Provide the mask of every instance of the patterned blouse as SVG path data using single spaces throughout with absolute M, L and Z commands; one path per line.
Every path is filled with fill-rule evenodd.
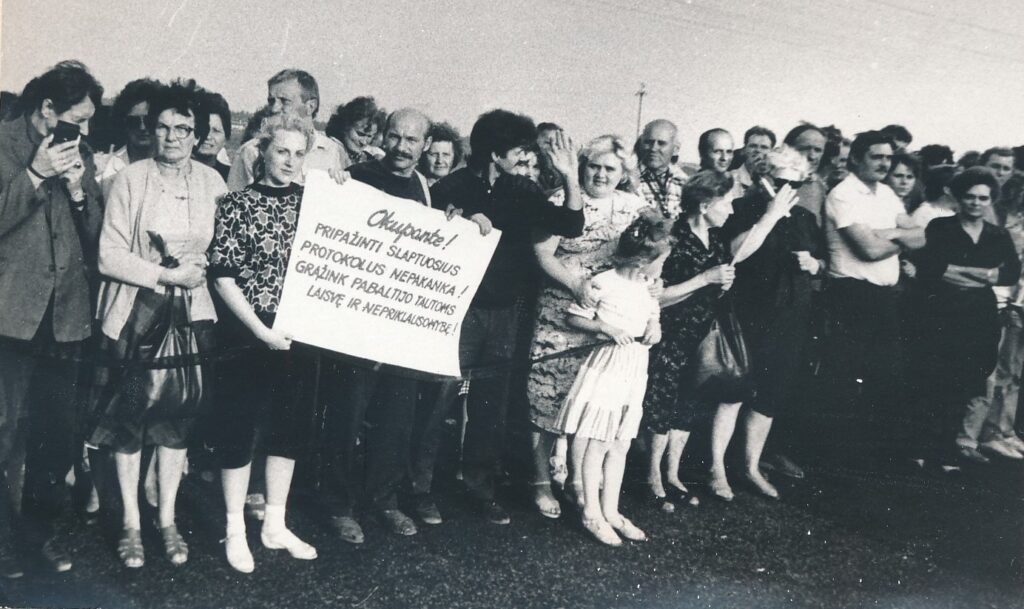
M 245 297 L 256 313 L 276 313 L 279 302 L 296 228 L 303 191 L 302 186 L 295 184 L 279 188 L 254 184 L 242 190 L 229 193 L 222 201 L 217 211 L 214 238 L 210 247 L 210 276 L 215 277 L 234 277 Z

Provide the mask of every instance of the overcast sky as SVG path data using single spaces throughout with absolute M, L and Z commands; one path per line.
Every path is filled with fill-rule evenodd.
M 849 133 L 898 121 L 911 128 L 915 148 L 927 143 L 947 143 L 958 151 L 1000 144 L 1024 145 L 1024 12 L 1018 0 L 959 1 L 847 0 L 522 0 L 495 2 L 480 0 L 297 1 L 233 0 L 2 0 L 0 87 L 20 91 L 27 80 L 63 58 L 77 58 L 87 63 L 112 97 L 128 80 L 145 75 L 166 79 L 183 75 L 225 95 L 234 109 L 254 110 L 264 101 L 266 78 L 285 66 L 307 69 L 319 79 L 324 106 L 321 118 L 338 103 L 360 94 L 374 94 L 387 109 L 413 104 L 467 132 L 479 112 L 501 106 L 563 124 L 578 141 L 611 131 L 633 139 L 637 115 L 637 88 L 646 82 L 643 120 L 666 117 L 680 125 L 684 159 L 695 158 L 697 134 L 710 127 L 724 127 L 739 137 L 750 125 L 763 124 L 782 134 L 802 119 L 839 126 Z

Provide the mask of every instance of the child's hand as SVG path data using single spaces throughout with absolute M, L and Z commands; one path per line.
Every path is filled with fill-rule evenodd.
M 643 336 L 642 343 L 649 346 L 659 343 L 662 337 L 662 332 L 660 323 L 653 323 L 648 325 Z
M 630 333 L 617 327 L 611 326 L 610 324 L 602 323 L 602 333 L 608 336 L 615 341 L 616 344 L 623 345 L 632 344 L 634 340 Z
M 587 308 L 592 308 L 596 307 L 599 301 L 599 287 L 595 286 L 590 278 L 585 278 L 580 281 L 574 291 L 574 296 L 580 305 Z

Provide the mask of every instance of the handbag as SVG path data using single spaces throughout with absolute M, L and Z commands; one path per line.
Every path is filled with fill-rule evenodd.
M 197 364 L 191 364 L 153 369 L 148 369 L 144 371 L 143 392 L 146 410 L 155 408 L 168 413 L 175 413 L 180 416 L 197 412 L 202 398 L 203 390 L 202 368 Z M 190 300 L 181 294 L 177 294 L 175 288 L 169 288 L 167 292 L 167 305 L 165 311 L 168 318 L 158 348 L 150 353 L 153 359 L 160 359 L 194 355 L 198 353 L 198 345 L 190 320 Z
M 740 326 L 731 303 L 719 305 L 708 333 L 699 345 L 694 360 L 689 386 L 691 398 L 707 403 L 735 403 L 749 400 L 754 395 L 754 388 L 750 373 L 749 357 Z
M 203 387 L 202 368 L 197 364 L 171 366 L 145 370 L 143 376 L 143 393 L 146 410 L 154 408 L 181 416 L 197 412 L 202 399 Z M 198 345 L 191 322 L 190 311 L 191 300 L 187 292 L 179 293 L 176 287 L 169 287 L 164 296 L 165 300 L 159 314 L 165 318 L 157 321 L 154 327 L 161 330 L 163 334 L 155 351 L 145 349 L 145 359 L 185 358 L 199 353 Z M 161 267 L 176 268 L 179 260 L 168 254 L 165 242 L 159 234 L 148 231 L 151 241 L 162 257 Z

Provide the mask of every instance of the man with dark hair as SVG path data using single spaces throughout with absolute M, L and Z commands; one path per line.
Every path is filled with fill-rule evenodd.
M 13 542 L 12 498 L 17 495 L 17 480 L 2 478 L 19 470 L 23 458 L 25 476 L 21 510 L 27 539 L 55 571 L 67 571 L 73 566 L 53 528 L 65 501 L 64 477 L 75 459 L 75 406 L 78 366 L 67 358 L 80 354 L 82 342 L 90 337 L 93 317 L 90 283 L 94 277 L 103 206 L 91 151 L 78 137 L 51 146 L 59 122 L 74 124 L 82 137 L 89 133 L 89 121 L 101 99 L 103 90 L 84 66 L 76 62 L 64 62 L 29 82 L 19 100 L 18 115 L 0 126 L 0 303 L 0 404 L 0 576 L 19 577 L 22 573 Z M 27 446 L 27 454 L 21 453 L 18 446 Z
M 776 139 L 775 133 L 765 127 L 755 126 L 747 130 L 744 135 L 744 160 L 742 165 L 731 172 L 737 193 L 741 196 L 761 177 L 766 175 L 768 171 L 767 154 L 775 147 Z
M 316 117 L 320 104 L 318 84 L 314 77 L 303 70 L 287 69 L 279 72 L 268 80 L 267 109 L 270 115 L 276 115 L 286 111 L 296 112 L 303 116 Z M 321 131 L 316 131 L 313 146 L 307 155 L 303 167 L 303 173 L 316 169 L 338 173 L 345 169 L 344 152 L 339 144 L 328 137 Z M 229 191 L 240 190 L 253 183 L 257 178 L 254 173 L 256 161 L 259 156 L 258 141 L 254 139 L 243 144 L 236 155 L 227 182 Z
M 111 126 L 116 132 L 116 140 L 123 142 L 123 147 L 109 154 L 96 154 L 96 160 L 98 179 L 106 192 L 115 175 L 130 163 L 151 157 L 153 142 L 151 134 L 145 122 L 150 102 L 160 89 L 160 83 L 147 77 L 129 82 L 116 97 L 111 109 Z
M 979 160 L 980 165 L 991 170 L 995 176 L 1001 187 L 1005 185 L 1008 179 L 1013 175 L 1015 167 L 1015 155 L 1013 150 L 1008 147 L 992 147 L 983 152 Z
M 472 153 L 467 167 L 454 172 L 434 185 L 431 192 L 435 207 L 453 213 L 460 209 L 462 215 L 477 223 L 484 235 L 494 228 L 502 231 L 499 242 L 462 325 L 460 345 L 460 363 L 465 368 L 485 363 L 501 365 L 510 361 L 515 348 L 518 322 L 516 300 L 528 292 L 536 272 L 533 245 L 536 231 L 572 238 L 582 234 L 584 223 L 582 196 L 578 185 L 576 152 L 567 136 L 559 130 L 546 153 L 564 182 L 565 206 L 557 206 L 549 202 L 539 187 L 527 178 L 513 174 L 524 157 L 526 149 L 536 141 L 536 130 L 530 118 L 503 110 L 494 110 L 479 116 L 470 136 Z M 508 524 L 508 513 L 495 500 L 494 478 L 502 450 L 510 377 L 506 370 L 472 380 L 467 400 L 468 417 L 463 454 L 464 481 L 476 506 L 493 524 Z M 429 495 L 420 499 L 429 502 Z
M 924 170 L 942 165 L 953 165 L 953 150 L 947 146 L 939 144 L 929 144 L 922 147 L 917 154 L 922 164 Z
M 463 156 L 461 136 L 455 128 L 447 123 L 441 122 L 432 125 L 429 132 L 430 144 L 420 163 L 420 171 L 426 176 L 428 184 L 432 185 L 449 174 L 461 164 Z
M 882 413 L 892 413 L 897 391 L 900 325 L 897 283 L 900 275 L 899 252 L 923 246 L 923 232 L 906 214 L 901 200 L 884 182 L 890 168 L 893 150 L 890 138 L 876 130 L 858 134 L 851 145 L 849 163 L 851 173 L 829 193 L 825 207 L 830 279 L 825 294 L 833 329 L 825 362 L 838 397 L 847 399 L 869 423 L 878 424 Z
M 417 533 L 415 522 L 399 509 L 397 494 L 406 472 L 416 403 L 417 381 L 392 367 L 364 360 L 355 366 L 340 362 L 332 364 L 335 394 L 327 400 L 324 493 L 333 524 L 342 539 L 351 543 L 362 543 L 364 535 L 355 515 L 357 496 L 363 487 L 371 510 L 397 535 L 412 535 Z M 365 183 L 388 194 L 429 206 L 430 196 L 426 179 L 415 168 L 431 141 L 428 134 L 432 122 L 422 112 L 408 108 L 395 111 L 388 117 L 383 140 L 385 156 L 351 166 L 348 171 L 352 179 Z M 356 454 L 360 436 L 365 433 L 365 475 L 360 475 Z
M 882 128 L 880 132 L 889 137 L 892 142 L 894 148 L 894 152 L 903 152 L 912 143 L 913 137 L 907 128 L 898 124 L 891 124 Z
M 679 152 L 678 131 L 676 125 L 665 119 L 655 119 L 645 126 L 634 147 L 640 163 L 640 193 L 651 205 L 656 207 L 662 214 L 671 219 L 677 218 L 681 213 L 680 199 L 683 186 L 688 179 L 686 175 L 673 161 Z
M 698 150 L 701 168 L 722 173 L 727 172 L 732 161 L 734 144 L 731 134 L 723 128 L 714 128 L 702 133 L 698 140 Z

